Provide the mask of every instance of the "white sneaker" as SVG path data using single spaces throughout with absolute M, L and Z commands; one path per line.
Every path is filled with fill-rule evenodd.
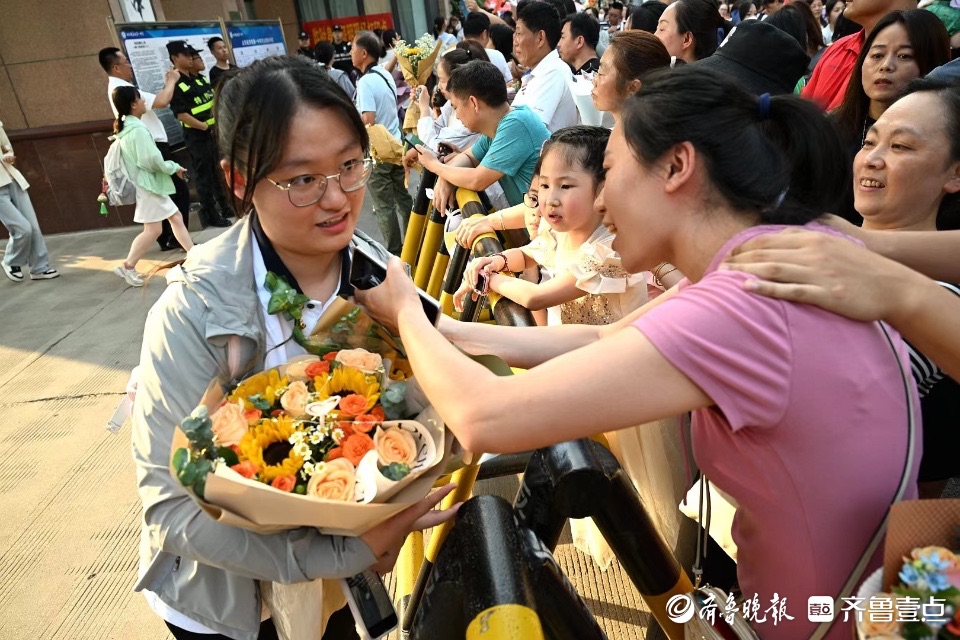
M 42 280 L 53 279 L 61 276 L 57 270 L 51 268 L 43 272 L 34 274 L 35 273 L 30 273 L 30 280 Z
M 123 264 L 114 268 L 114 273 L 124 279 L 129 286 L 136 287 L 141 287 L 145 284 L 142 278 L 134 269 L 127 269 Z
M 10 266 L 2 262 L 2 268 L 6 276 L 12 281 L 16 283 L 21 283 L 24 279 L 23 273 L 21 267 L 14 266 Z

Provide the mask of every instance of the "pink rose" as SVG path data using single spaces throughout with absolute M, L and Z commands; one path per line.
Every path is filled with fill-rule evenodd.
M 290 383 L 280 399 L 281 406 L 293 417 L 297 417 L 305 414 L 310 393 L 304 382 L 300 381 Z
M 362 371 L 367 374 L 376 374 L 383 366 L 382 357 L 378 354 L 369 352 L 361 347 L 356 349 L 342 350 L 336 356 L 336 361 L 346 366 L 353 367 Z
M 323 463 L 322 468 L 314 473 L 308 483 L 306 492 L 307 496 L 320 499 L 349 502 L 354 502 L 356 478 L 354 466 L 347 460 L 343 458 L 333 460 Z
M 413 434 L 396 426 L 378 429 L 374 437 L 374 445 L 378 455 L 381 465 L 388 465 L 392 463 L 402 463 L 413 467 L 417 457 L 417 444 Z
M 244 404 L 240 401 L 236 403 L 225 403 L 211 416 L 212 428 L 218 445 L 228 447 L 239 443 L 248 430 L 249 424 L 243 408 Z

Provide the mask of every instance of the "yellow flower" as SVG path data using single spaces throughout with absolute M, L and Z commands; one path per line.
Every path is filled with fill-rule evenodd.
M 367 401 L 367 411 L 374 407 L 380 395 L 379 383 L 376 376 L 369 376 L 357 369 L 347 366 L 340 366 L 333 371 L 325 385 L 317 389 L 319 402 L 334 395 L 344 396 L 354 394 L 363 396 Z
M 247 399 L 251 396 L 259 394 L 272 406 L 276 403 L 278 390 L 287 387 L 288 381 L 286 377 L 281 378 L 277 369 L 272 369 L 255 375 L 241 382 L 228 397 L 229 402 L 235 402 L 243 399 L 245 409 L 255 408 Z
M 420 53 L 420 49 L 418 48 L 410 48 L 405 51 L 406 56 L 412 56 L 419 55 Z
M 304 463 L 303 458 L 295 453 L 289 439 L 296 429 L 294 420 L 286 416 L 278 417 L 261 421 L 258 425 L 251 427 L 239 443 L 240 452 L 239 457 L 241 461 L 250 461 L 258 466 L 260 481 L 269 484 L 275 478 L 282 475 L 296 475 Z

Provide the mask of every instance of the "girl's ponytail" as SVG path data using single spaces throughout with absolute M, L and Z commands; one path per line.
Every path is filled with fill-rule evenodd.
M 114 125 L 114 133 L 116 134 L 123 130 L 123 118 L 131 114 L 132 105 L 140 96 L 139 92 L 134 86 L 121 86 L 114 89 L 112 95 L 112 100 L 117 112 L 117 116 Z

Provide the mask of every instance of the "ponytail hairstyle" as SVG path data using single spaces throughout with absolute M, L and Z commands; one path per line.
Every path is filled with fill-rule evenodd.
M 365 154 L 369 151 L 369 137 L 355 105 L 334 80 L 315 63 L 301 56 L 277 56 L 259 60 L 236 71 L 230 80 L 222 85 L 215 96 L 213 110 L 217 122 L 219 154 L 228 164 L 227 188 L 235 211 L 241 216 L 250 211 L 256 185 L 280 164 L 290 132 L 290 124 L 298 110 L 304 106 L 325 110 L 349 124 L 356 136 L 356 140 Z M 233 190 L 233 176 L 238 173 L 243 175 L 246 189 L 239 200 Z
M 756 211 L 759 224 L 804 224 L 835 208 L 851 179 L 851 168 L 841 140 L 834 126 L 815 104 L 793 95 L 770 97 L 767 93 L 759 98 L 749 93 L 730 77 L 697 65 L 654 72 L 647 76 L 639 93 L 625 102 L 620 123 L 627 143 L 642 166 L 650 166 L 677 144 L 688 142 L 693 145 L 717 194 L 736 209 Z
M 934 14 L 925 10 L 894 10 L 883 16 L 867 36 L 856 62 L 842 102 L 833 113 L 842 134 L 851 142 L 861 143 L 870 100 L 863 88 L 863 65 L 875 40 L 882 31 L 893 24 L 901 24 L 907 33 L 913 50 L 913 55 L 921 78 L 934 69 L 950 61 L 950 37 L 942 21 Z
M 678 30 L 681 35 L 690 32 L 694 39 L 694 55 L 697 61 L 713 54 L 718 46 L 718 29 L 726 28 L 725 22 L 719 13 L 717 5 L 711 0 L 676 0 L 675 18 Z
M 117 111 L 117 117 L 114 123 L 114 134 L 119 133 L 123 128 L 123 117 L 131 114 L 132 105 L 140 98 L 140 94 L 136 87 L 130 86 L 118 86 L 113 90 L 112 97 L 112 101 Z
M 556 151 L 562 153 L 565 161 L 569 166 L 591 174 L 597 187 L 605 180 L 605 172 L 603 168 L 603 160 L 611 130 L 597 126 L 577 125 L 557 130 L 544 144 L 535 171 L 536 175 L 540 173 L 540 167 L 549 153 Z
M 469 62 L 476 60 L 489 62 L 490 60 L 483 46 L 476 41 L 472 40 L 464 40 L 456 45 L 456 47 L 447 52 L 440 60 L 440 64 L 444 65 L 446 71 L 449 75 L 458 67 Z

